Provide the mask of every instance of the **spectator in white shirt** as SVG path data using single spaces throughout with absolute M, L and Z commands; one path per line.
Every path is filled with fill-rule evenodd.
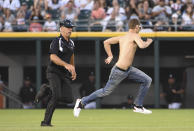
M 5 12 L 5 14 L 3 16 L 5 20 L 6 21 L 12 24 L 16 23 L 15 22 L 15 17 L 8 8 Z
M 59 0 L 49 0 L 48 6 L 50 10 L 55 10 L 59 9 L 62 5 L 61 1 Z
M 166 5 L 165 4 L 165 0 L 159 0 L 159 5 L 157 5 L 153 8 L 152 12 L 152 16 L 156 19 L 154 20 L 157 21 L 155 25 L 156 28 L 154 29 L 157 30 L 164 30 L 165 27 L 162 25 L 164 25 L 168 26 L 169 25 L 168 21 L 169 21 L 168 17 L 170 17 L 172 13 L 172 11 L 170 7 Z M 163 26 L 161 29 L 156 29 L 158 26 Z
M 49 32 L 57 31 L 57 24 L 55 23 L 56 22 L 51 19 L 51 17 L 52 19 L 51 14 L 46 14 L 45 18 L 46 20 L 44 24 L 43 29 L 44 31 Z
M 63 12 L 60 12 L 65 14 L 65 19 L 70 19 L 68 20 L 75 21 L 77 19 L 77 15 L 78 15 L 76 8 L 75 9 L 73 1 L 69 1 L 66 6 L 62 11 Z
M 194 24 L 194 12 L 192 6 L 189 6 L 185 9 L 187 10 L 183 13 L 182 18 L 182 25 L 190 25 Z
M 194 30 L 194 13 L 193 6 L 189 5 L 188 5 L 185 12 L 183 13 L 182 17 L 182 21 L 181 26 L 182 24 L 182 30 L 186 30 L 186 31 L 190 30 Z
M 107 16 L 105 18 L 102 22 L 101 24 L 103 25 L 103 31 L 105 31 L 108 23 L 111 22 L 111 23 L 113 22 L 116 26 L 116 31 L 121 31 L 123 30 L 122 26 L 123 28 L 123 20 L 125 20 L 126 19 L 125 14 L 125 10 L 121 7 L 119 5 L 118 0 L 113 0 L 112 3 L 113 7 L 109 8 L 107 12 Z
M 3 8 L 6 9 L 10 9 L 13 13 L 17 13 L 16 12 L 20 7 L 20 1 L 18 0 L 5 0 L 3 4 Z
M 80 5 L 80 10 L 92 10 L 93 9 L 94 1 L 92 0 L 81 0 Z

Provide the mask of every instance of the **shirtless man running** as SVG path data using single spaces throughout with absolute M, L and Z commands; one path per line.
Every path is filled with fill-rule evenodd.
M 110 74 L 109 79 L 104 88 L 97 90 L 88 96 L 84 97 L 81 99 L 77 99 L 76 102 L 73 113 L 75 117 L 78 117 L 82 108 L 88 103 L 96 99 L 97 98 L 106 96 L 110 94 L 117 86 L 121 81 L 128 77 L 130 79 L 135 81 L 136 82 L 140 83 L 139 91 L 135 100 L 134 103 L 133 111 L 136 112 L 146 114 L 150 114 L 153 112 L 149 110 L 148 110 L 143 107 L 143 101 L 146 94 L 151 84 L 152 80 L 150 77 L 140 70 L 132 66 L 132 64 L 137 47 L 142 48 L 140 49 L 145 48 L 149 46 L 152 42 L 152 39 L 148 39 L 144 42 L 141 38 L 139 34 L 139 32 L 141 29 L 140 22 L 136 19 L 132 19 L 129 23 L 129 27 L 130 27 L 129 31 L 126 35 L 117 37 L 113 37 L 108 39 L 104 41 L 104 47 L 106 52 L 108 56 L 106 60 L 105 58 L 105 63 L 108 64 L 112 61 L 113 57 L 113 55 L 111 49 L 111 44 L 119 44 L 120 50 L 119 57 L 117 62 L 113 67 Z

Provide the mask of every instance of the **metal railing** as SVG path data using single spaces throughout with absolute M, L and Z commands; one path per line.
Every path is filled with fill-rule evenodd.
M 167 23 L 169 24 L 165 24 L 157 26 L 154 24 L 158 21 L 151 19 L 149 20 L 140 20 L 140 21 L 142 25 L 143 29 L 147 29 L 148 28 L 153 30 L 154 31 L 194 31 L 194 25 L 181 25 L 181 21 L 180 20 L 175 23 L 176 24 L 171 24 L 172 22 L 170 19 Z M 74 31 L 78 31 L 79 32 L 83 31 L 90 32 L 97 32 L 97 31 L 101 32 L 103 27 L 101 23 L 103 21 L 96 21 L 89 19 L 81 19 L 83 20 L 79 20 L 73 21 L 76 26 L 74 29 Z M 30 32 L 29 29 L 31 23 L 33 23 L 33 21 L 27 21 L 25 23 L 27 24 L 23 25 L 19 25 L 13 24 L 11 25 L 13 30 L 13 32 Z M 117 21 L 109 21 L 107 24 L 107 27 L 112 27 L 112 31 L 117 31 L 113 28 L 116 28 L 116 25 Z M 128 31 L 128 20 L 124 20 L 126 21 L 123 21 L 123 31 Z M 43 27 L 45 21 L 39 21 L 35 21 L 42 25 L 42 32 L 44 32 Z M 59 20 L 53 20 L 56 22 L 57 28 L 58 30 L 59 24 Z M 108 24 L 110 22 L 111 24 Z M 99 24 L 94 24 L 97 23 Z M 114 24 L 111 23 L 116 23 Z
M 0 94 L 1 94 L 7 97 L 17 103 L 21 105 L 22 105 L 21 99 L 16 93 L 5 86 L 1 86 L 2 88 L 2 90 L 0 90 Z

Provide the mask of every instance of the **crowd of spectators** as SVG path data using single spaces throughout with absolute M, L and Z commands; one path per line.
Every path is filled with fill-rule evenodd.
M 59 21 L 65 18 L 72 20 L 77 26 L 75 29 L 77 31 L 127 31 L 129 27 L 127 23 L 130 19 L 134 18 L 138 18 L 140 20 L 144 30 L 147 31 L 194 31 L 194 0 L 0 0 L 0 31 L 3 32 L 27 32 L 25 31 L 34 32 L 38 32 L 47 31 L 45 32 L 57 31 Z

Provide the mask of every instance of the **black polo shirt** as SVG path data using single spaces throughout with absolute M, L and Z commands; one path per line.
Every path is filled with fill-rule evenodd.
M 51 42 L 50 47 L 49 54 L 56 54 L 59 58 L 67 63 L 70 63 L 71 57 L 73 55 L 74 51 L 74 43 L 70 38 L 68 41 L 64 39 L 64 38 L 61 34 L 60 36 L 56 38 Z M 49 72 L 53 72 L 63 74 L 68 74 L 69 76 L 69 73 L 67 69 L 65 67 L 57 65 L 50 60 L 49 67 L 48 65 L 48 69 L 47 71 Z

